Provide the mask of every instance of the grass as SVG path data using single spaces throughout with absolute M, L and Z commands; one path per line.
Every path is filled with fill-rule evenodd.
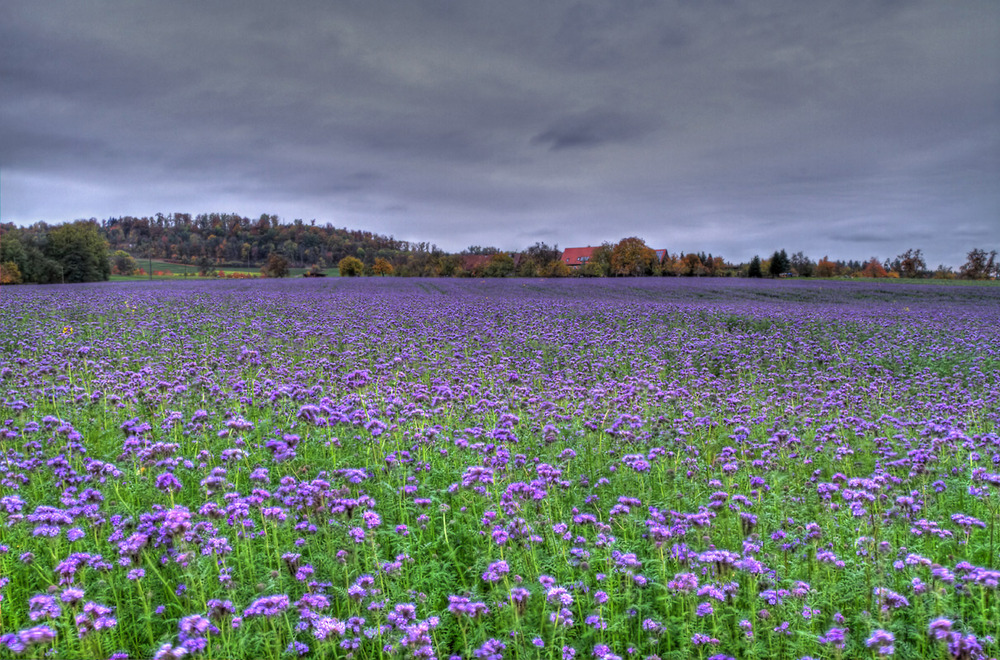
M 139 267 L 146 271 L 147 275 L 134 275 L 130 276 L 116 275 L 111 275 L 111 281 L 136 281 L 188 279 L 212 279 L 217 278 L 220 271 L 225 276 L 230 276 L 234 274 L 245 274 L 260 277 L 260 267 L 220 267 L 213 270 L 216 275 L 203 276 L 199 275 L 197 266 L 193 264 L 182 264 L 153 259 L 155 260 L 138 260 Z M 310 269 L 294 267 L 289 269 L 290 277 L 301 277 Z M 322 269 L 327 277 L 337 277 L 339 273 L 338 267 Z M 148 274 L 151 268 L 153 275 L 151 279 Z

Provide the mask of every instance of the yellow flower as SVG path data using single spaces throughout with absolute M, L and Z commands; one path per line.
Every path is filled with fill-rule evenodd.
M 70 326 L 65 326 L 62 330 L 62 334 L 65 335 L 71 335 L 74 333 L 74 329 Z

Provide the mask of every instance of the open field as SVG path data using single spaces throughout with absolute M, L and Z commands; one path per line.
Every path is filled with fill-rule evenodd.
M 150 281 L 149 273 L 151 267 L 153 275 L 152 280 L 201 279 L 214 279 L 215 275 L 203 278 L 198 273 L 198 266 L 191 264 L 182 264 L 157 260 L 137 259 L 138 266 L 146 271 L 146 275 L 125 276 L 121 275 L 112 275 L 111 281 Z M 251 276 L 260 277 L 260 267 L 227 267 L 215 268 L 214 273 L 222 272 L 225 278 L 232 275 L 246 274 Z M 290 277 L 300 277 L 309 269 L 305 268 L 290 268 Z M 335 277 L 339 274 L 339 270 L 335 267 L 322 270 L 329 277 Z
M 1000 288 L 854 282 L 643 279 L 635 280 L 485 280 L 338 278 L 330 280 L 182 281 L 3 288 L 0 310 L 0 381 L 3 393 L 0 439 L 0 656 L 76 658 L 278 657 L 647 658 L 980 658 L 1000 655 Z

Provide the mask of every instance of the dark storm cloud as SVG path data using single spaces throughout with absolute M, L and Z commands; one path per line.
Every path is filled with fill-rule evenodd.
M 560 118 L 544 131 L 531 139 L 532 144 L 548 146 L 553 151 L 583 147 L 591 147 L 610 142 L 627 141 L 638 137 L 647 132 L 641 122 L 614 111 L 592 110 L 581 114 Z
M 453 2 L 445 0 L 283 3 L 86 1 L 38 2 L 11 0 L 0 5 L 0 182 L 2 220 L 21 222 L 162 212 L 220 210 L 310 218 L 433 242 L 454 250 L 473 243 L 516 249 L 541 239 L 566 245 L 591 244 L 635 234 L 672 249 L 706 250 L 738 260 L 781 247 L 815 256 L 891 256 L 921 246 L 931 262 L 959 263 L 971 247 L 1000 247 L 1000 6 L 993 2 L 721 2 Z

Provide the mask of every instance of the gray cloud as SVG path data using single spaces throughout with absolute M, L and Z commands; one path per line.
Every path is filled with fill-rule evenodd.
M 0 7 L 0 187 L 2 220 L 20 222 L 176 211 L 272 212 L 436 242 L 449 249 L 490 242 L 513 250 L 540 239 L 567 245 L 595 243 L 635 233 L 670 249 L 706 250 L 738 261 L 781 247 L 815 256 L 892 256 L 910 247 L 922 247 L 929 261 L 959 264 L 968 248 L 997 246 L 1000 225 L 1000 6 L 990 0 L 964 2 L 804 3 L 794 0 L 753 3 L 624 0 L 612 3 L 545 2 L 457 3 L 444 0 L 348 3 L 149 2 L 90 0 L 47 3 L 11 0 Z
M 551 151 L 584 147 L 593 147 L 609 142 L 618 142 L 632 140 L 647 132 L 643 122 L 614 111 L 605 111 L 593 109 L 586 112 L 561 118 L 552 123 L 546 130 L 530 139 L 532 144 L 548 146 Z

